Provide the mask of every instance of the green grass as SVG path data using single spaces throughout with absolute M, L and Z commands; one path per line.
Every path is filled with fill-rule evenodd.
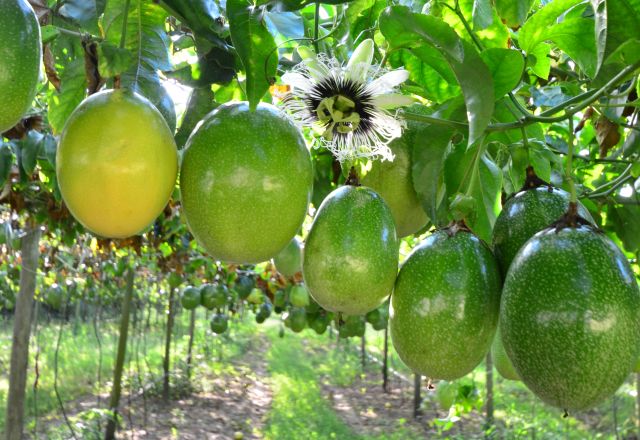
M 298 335 L 287 331 L 284 338 L 277 337 L 279 322 L 273 319 L 260 326 L 255 324 L 251 313 L 243 320 L 238 317 L 232 320 L 229 333 L 221 336 L 211 335 L 204 312 L 201 308 L 198 313 L 194 349 L 194 385 L 207 392 L 214 385 L 208 381 L 222 374 L 239 374 L 234 365 L 242 365 L 242 356 L 260 344 L 267 344 L 266 358 L 273 399 L 264 430 L 265 439 L 318 439 L 375 440 L 352 430 L 323 397 L 321 381 L 337 387 L 349 387 L 361 372 L 359 353 L 359 339 L 343 340 L 336 346 L 335 337 L 319 336 L 308 329 Z M 543 404 L 520 382 L 506 381 L 495 372 L 494 403 L 499 437 L 512 439 L 531 438 L 534 431 L 537 439 L 598 439 L 615 437 L 611 398 L 594 410 L 564 419 L 561 411 Z M 64 323 L 58 362 L 59 373 L 58 386 L 62 399 L 66 402 L 85 396 L 108 393 L 117 338 L 117 319 L 101 322 L 99 329 L 102 342 L 102 387 L 97 386 L 98 360 L 98 346 L 91 323 Z M 152 315 L 151 328 L 143 331 L 141 327 L 130 333 L 124 393 L 128 393 L 139 375 L 146 383 L 160 378 L 164 341 L 164 321 Z M 60 321 L 41 321 L 38 328 L 40 378 L 37 399 L 40 424 L 47 418 L 60 419 L 60 412 L 53 388 L 55 344 L 60 326 Z M 468 432 L 470 411 L 482 411 L 485 395 L 485 368 L 481 364 L 475 371 L 460 382 L 474 387 L 478 395 L 466 409 L 458 405 L 459 420 L 445 423 L 434 420 L 426 421 L 441 430 L 440 438 L 463 438 L 452 433 L 463 425 Z M 633 433 L 635 388 L 630 381 L 616 393 L 618 434 L 623 437 Z M 177 377 L 183 373 L 188 339 L 188 313 L 181 313 L 177 319 L 174 335 L 172 370 Z M 3 372 L 0 376 L 0 408 L 5 409 L 12 324 L 10 320 L 0 322 L 0 362 Z M 32 431 L 34 424 L 34 396 L 33 392 L 35 340 L 33 336 L 27 390 L 27 429 Z M 387 434 L 377 439 L 412 439 L 416 435 L 399 420 L 390 426 Z M 383 332 L 367 331 L 367 351 L 381 359 Z M 389 354 L 390 366 L 410 379 L 412 374 L 402 363 L 391 346 Z M 426 408 L 436 407 L 434 392 L 424 394 Z M 0 419 L 0 433 L 4 424 L 4 413 Z
M 392 439 L 410 439 L 417 438 L 413 433 L 401 427 L 389 427 L 390 432 L 382 437 L 371 437 L 359 435 L 351 430 L 335 412 L 321 394 L 319 382 L 321 377 L 328 377 L 334 385 L 347 385 L 352 382 L 360 371 L 357 356 L 337 350 L 322 350 L 327 343 L 326 336 L 318 337 L 307 331 L 304 340 L 289 333 L 284 338 L 272 337 L 267 359 L 273 390 L 273 400 L 271 409 L 267 416 L 267 424 L 264 434 L 266 439 L 291 440 L 304 438 L 313 440 L 317 439 L 368 440 L 377 438 Z
M 86 396 L 109 394 L 118 335 L 118 319 L 110 319 L 99 323 L 98 329 L 102 345 L 101 386 L 97 384 L 100 348 L 91 323 L 63 323 L 60 348 L 58 355 L 58 390 L 64 403 Z M 54 389 L 54 364 L 56 344 L 61 322 L 56 320 L 49 323 L 42 317 L 37 333 L 32 333 L 26 399 L 27 431 L 34 430 L 36 403 L 39 423 L 48 418 L 59 419 L 61 413 Z M 137 329 L 130 328 L 127 356 L 124 370 L 123 395 L 131 391 L 136 392 L 140 383 L 158 382 L 161 376 L 165 333 L 163 316 L 156 318 L 154 311 L 151 316 L 149 329 L 144 328 L 144 322 L 139 322 Z M 255 333 L 252 325 L 248 326 L 237 320 L 232 320 L 230 332 L 220 337 L 212 335 L 203 309 L 199 309 L 196 322 L 194 345 L 194 375 L 216 374 L 233 367 L 229 363 L 219 361 L 231 359 L 244 353 Z M 0 366 L 6 366 L 0 377 L 0 438 L 4 429 L 9 360 L 11 347 L 12 319 L 0 323 Z M 185 368 L 184 361 L 187 352 L 189 315 L 185 312 L 178 315 L 175 323 L 172 350 L 172 371 L 179 372 Z M 39 373 L 37 399 L 34 394 L 36 339 L 41 347 L 38 357 Z

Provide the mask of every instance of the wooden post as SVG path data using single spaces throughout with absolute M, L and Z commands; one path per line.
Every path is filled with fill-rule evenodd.
M 491 353 L 489 352 L 486 358 L 486 388 L 487 392 L 486 403 L 486 413 L 485 432 L 492 430 L 494 423 L 494 412 L 493 389 L 493 369 Z
M 364 371 L 366 364 L 366 339 L 364 333 L 361 339 L 361 364 L 363 371 Z
M 168 304 L 168 311 L 165 342 L 165 352 L 163 362 L 163 397 L 165 401 L 168 401 L 170 396 L 170 362 L 171 350 L 170 352 L 174 318 L 174 311 L 173 302 L 175 289 L 171 288 L 169 293 Z
M 383 389 L 385 393 L 389 392 L 388 369 L 388 324 L 385 328 L 384 336 L 383 359 L 382 371 L 383 379 Z
M 421 389 L 422 375 L 415 373 L 414 376 L 414 404 L 413 417 L 416 418 L 420 415 L 421 412 L 420 409 L 422 401 L 421 396 Z
M 20 274 L 20 283 L 19 294 L 16 300 L 9 378 L 5 431 L 5 439 L 10 440 L 18 440 L 22 438 L 24 421 L 25 391 L 28 367 L 29 345 L 34 297 L 39 256 L 39 241 L 42 230 L 31 223 L 21 241 L 21 250 L 22 266 Z
M 187 376 L 190 380 L 191 377 L 192 365 L 192 353 L 194 338 L 195 331 L 196 309 L 193 309 L 190 314 L 189 335 L 188 347 L 187 360 Z
M 135 271 L 134 267 L 129 267 L 127 274 L 127 285 L 123 304 L 118 346 L 114 373 L 113 386 L 110 398 L 109 409 L 113 412 L 108 421 L 105 434 L 105 440 L 115 440 L 115 433 L 117 425 L 118 408 L 121 394 L 121 382 L 126 352 L 126 347 L 128 338 L 128 334 L 131 304 Z

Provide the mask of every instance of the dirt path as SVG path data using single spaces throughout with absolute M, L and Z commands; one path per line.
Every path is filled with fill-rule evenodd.
M 222 440 L 239 438 L 260 440 L 265 416 L 271 405 L 272 395 L 268 380 L 265 357 L 267 347 L 264 343 L 261 349 L 252 350 L 240 358 L 231 362 L 234 368 L 233 373 L 226 373 L 213 377 L 205 377 L 198 380 L 206 384 L 203 388 L 182 398 L 165 402 L 158 398 L 147 401 L 146 418 L 143 398 L 139 399 L 130 406 L 123 415 L 127 427 L 119 433 L 122 439 L 147 439 Z
M 173 439 L 196 440 L 261 439 L 265 416 L 271 405 L 272 395 L 266 367 L 266 352 L 269 346 L 265 343 L 252 345 L 253 349 L 236 359 L 230 360 L 225 372 L 218 374 L 208 371 L 192 380 L 195 390 L 174 389 L 175 394 L 184 394 L 165 403 L 159 395 L 136 398 L 130 401 L 126 395 L 122 396 L 120 413 L 124 427 L 118 431 L 118 439 L 145 440 L 164 440 Z M 63 438 L 71 438 L 60 415 L 56 414 L 40 420 L 38 439 Z M 85 396 L 65 404 L 66 413 L 72 419 L 79 413 L 95 408 L 97 396 Z M 94 438 L 94 433 L 90 438 L 85 434 L 79 437 L 85 439 Z M 100 439 L 103 434 L 95 432 L 95 438 Z M 103 396 L 102 400 L 104 408 L 107 397 Z M 76 431 L 81 431 L 80 425 L 75 426 Z
M 381 374 L 377 365 L 369 365 L 365 370 L 353 383 L 346 387 L 330 385 L 328 381 L 322 381 L 322 389 L 323 395 L 331 404 L 334 410 L 356 433 L 366 436 L 377 436 L 384 437 L 389 431 L 402 425 L 421 437 L 428 438 L 438 437 L 442 434 L 432 422 L 438 418 L 443 419 L 447 417 L 447 413 L 439 408 L 432 395 L 433 391 L 427 391 L 423 389 L 421 410 L 417 418 L 413 418 L 413 386 L 391 376 L 389 392 L 383 392 Z M 447 431 L 447 435 L 467 435 L 476 434 L 481 431 L 483 420 L 479 414 L 474 412 L 464 415 L 465 422 L 451 428 Z

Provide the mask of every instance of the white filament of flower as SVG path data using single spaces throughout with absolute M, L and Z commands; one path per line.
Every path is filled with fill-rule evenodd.
M 392 160 L 393 155 L 388 145 L 393 139 L 401 136 L 403 123 L 387 110 L 414 102 L 411 97 L 396 93 L 397 87 L 408 78 L 408 71 L 401 69 L 388 71 L 376 65 L 372 66 L 374 46 L 372 40 L 366 40 L 356 48 L 346 67 L 323 55 L 317 56 L 308 48 L 298 48 L 303 61 L 290 72 L 282 76 L 283 82 L 291 86 L 291 90 L 283 102 L 284 107 L 299 124 L 312 127 L 320 135 L 316 139 L 315 147 L 324 147 L 331 151 L 340 162 L 365 157 Z

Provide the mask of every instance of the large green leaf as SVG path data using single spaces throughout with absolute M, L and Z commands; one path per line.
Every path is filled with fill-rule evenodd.
M 607 215 L 608 223 L 611 222 L 616 233 L 623 243 L 625 249 L 630 252 L 636 252 L 640 250 L 640 223 L 638 220 L 640 217 L 640 206 L 628 205 L 620 205 L 616 206 L 610 204 L 607 211 Z M 639 197 L 636 193 L 636 197 Z
M 172 66 L 169 56 L 170 40 L 165 29 L 165 23 L 167 16 L 166 11 L 152 0 L 131 0 L 127 16 L 127 24 L 125 40 L 125 47 L 134 54 L 134 69 L 142 65 L 150 70 L 170 70 Z M 122 23 L 125 12 L 125 0 L 109 0 L 104 14 L 103 23 L 107 40 L 119 47 L 121 41 Z
M 412 50 L 426 44 L 430 45 L 441 51 L 455 75 L 463 93 L 469 121 L 469 145 L 481 136 L 491 120 L 494 108 L 494 91 L 493 82 L 490 71 L 472 45 L 460 39 L 452 28 L 436 17 L 412 13 L 408 8 L 400 6 L 394 6 L 386 9 L 380 16 L 380 30 L 390 45 L 394 48 L 405 48 Z
M 491 6 L 491 0 L 458 0 L 459 11 L 465 19 L 468 26 L 470 26 L 475 36 L 480 42 L 483 48 L 497 47 L 502 48 L 509 47 L 510 32 L 497 13 Z M 460 19 L 457 12 L 446 7 L 442 9 L 442 19 L 454 29 L 461 38 L 470 43 L 475 44 L 474 40 L 469 33 L 465 24 Z M 450 5 L 454 1 L 449 1 Z
M 422 88 L 417 93 L 436 103 L 441 103 L 460 94 L 460 90 L 453 72 L 441 53 L 436 49 L 430 46 L 424 45 L 411 50 L 405 49 L 400 49 L 392 53 L 389 58 L 390 64 L 395 67 L 403 67 L 411 73 L 409 79 L 419 85 Z
M 585 15 L 586 4 L 576 7 L 582 0 L 556 0 L 547 5 L 531 16 L 518 32 L 518 41 L 522 49 L 528 54 L 539 54 L 547 50 L 540 48 L 540 44 L 550 41 L 554 42 L 558 47 L 566 53 L 590 76 L 595 75 L 596 66 L 594 22 L 593 18 Z
M 481 57 L 490 70 L 493 79 L 495 98 L 499 99 L 512 90 L 520 83 L 524 69 L 525 63 L 521 53 L 515 50 L 496 48 L 491 48 L 481 52 Z
M 492 230 L 500 208 L 500 197 L 502 186 L 502 172 L 486 153 L 478 152 L 480 144 L 476 143 L 469 148 L 460 144 L 454 147 L 445 158 L 444 167 L 444 173 L 447 195 L 451 199 L 457 193 L 467 193 L 475 202 L 475 214 L 466 218 L 468 226 L 483 240 L 490 243 Z
M 99 34 L 98 17 L 101 15 L 105 8 L 106 0 L 67 0 L 64 2 L 60 2 L 61 6 L 59 10 L 60 15 L 79 24 L 85 29 L 95 34 Z
M 640 39 L 640 0 L 593 0 L 593 6 L 595 13 L 595 21 L 597 52 L 597 65 L 599 70 L 608 57 L 620 46 L 628 40 L 633 39 Z
M 13 162 L 13 152 L 10 144 L 6 143 L 2 143 L 0 146 L 0 187 L 4 187 L 10 175 Z
M 231 38 L 235 48 L 243 64 L 246 75 L 246 95 L 252 109 L 256 108 L 259 102 L 267 91 L 270 85 L 270 81 L 275 77 L 278 63 L 277 47 L 273 37 L 262 22 L 262 14 L 261 9 L 253 7 L 245 0 L 228 0 L 227 5 L 227 10 L 230 28 Z
M 441 227 L 446 219 L 441 219 L 438 213 L 441 201 L 439 197 L 442 190 L 442 176 L 445 154 L 453 133 L 452 129 L 434 125 L 426 125 L 417 129 L 412 141 L 412 179 L 414 187 L 425 211 L 433 224 Z
M 530 10 L 535 0 L 495 0 L 494 3 L 498 14 L 508 27 L 513 28 L 517 28 L 525 21 Z
M 48 118 L 49 123 L 53 130 L 54 134 L 58 134 L 62 131 L 67 120 L 73 111 L 82 101 L 85 97 L 87 84 L 85 75 L 84 62 L 82 59 L 75 59 L 65 66 L 61 76 L 61 87 L 60 92 L 54 92 L 49 100 Z
M 224 20 L 221 14 L 220 8 L 215 0 L 191 0 L 187 2 L 183 0 L 163 0 L 159 2 L 172 16 L 176 17 L 193 31 L 197 37 L 203 38 L 216 45 L 222 47 L 226 47 L 224 40 L 220 38 L 219 34 L 224 31 Z
M 186 111 L 180 127 L 175 137 L 178 147 L 182 148 L 193 130 L 199 121 L 203 119 L 205 115 L 215 108 L 214 95 L 209 85 L 205 87 L 195 88 L 192 92 L 188 102 Z
M 125 11 L 125 0 L 109 0 L 105 12 L 103 22 L 108 41 L 115 45 L 120 45 L 123 20 L 126 12 L 127 22 L 125 41 L 125 46 L 133 55 L 132 66 L 121 75 L 121 86 L 130 88 L 144 96 L 152 102 L 162 114 L 171 129 L 175 131 L 176 123 L 176 117 L 173 102 L 162 85 L 157 70 L 170 70 L 172 66 L 169 56 L 170 41 L 165 28 L 167 12 L 153 0 L 131 0 L 128 11 Z

